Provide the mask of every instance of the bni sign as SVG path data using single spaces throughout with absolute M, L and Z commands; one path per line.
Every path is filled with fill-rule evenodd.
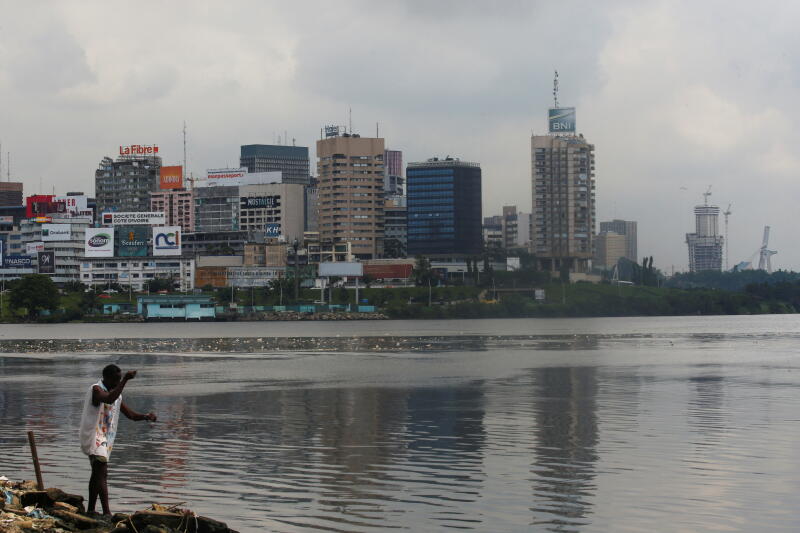
M 575 124 L 575 107 L 570 107 L 568 108 L 550 108 L 548 117 L 549 131 L 551 133 L 575 133 L 576 129 Z

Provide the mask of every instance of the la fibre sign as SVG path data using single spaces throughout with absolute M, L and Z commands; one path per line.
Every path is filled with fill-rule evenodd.
M 138 155 L 154 155 L 159 153 L 159 149 L 157 145 L 148 146 L 142 145 L 135 145 L 123 146 L 119 146 L 119 155 L 123 156 Z

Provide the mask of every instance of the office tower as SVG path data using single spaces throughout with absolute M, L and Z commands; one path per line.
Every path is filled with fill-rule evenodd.
M 605 269 L 612 269 L 617 263 L 620 258 L 626 257 L 627 239 L 625 235 L 621 235 L 612 231 L 601 231 L 596 240 L 596 261 L 595 266 Z
M 384 138 L 364 138 L 357 134 L 339 133 L 339 128 L 326 128 L 326 138 L 317 141 L 319 206 L 318 221 L 320 240 L 324 243 L 352 243 L 352 254 L 359 260 L 380 258 L 383 253 L 384 223 Z
M 23 183 L 19 182 L 10 182 L 8 181 L 4 182 L 0 181 L 0 206 L 21 206 L 23 202 Z
M 229 186 L 198 187 L 193 190 L 194 196 L 194 223 L 196 232 L 227 232 L 239 230 L 239 212 L 240 204 L 239 185 Z
M 483 242 L 486 247 L 499 249 L 504 247 L 503 226 L 503 217 L 500 215 L 494 215 L 489 217 L 484 217 L 483 221 L 482 230 Z
M 304 186 L 300 184 L 284 183 L 275 183 L 271 184 L 245 185 L 239 188 L 240 199 L 239 216 L 239 225 L 240 229 L 254 234 L 259 233 L 269 238 L 283 238 L 287 243 L 292 243 L 295 238 L 302 243 L 305 223 L 305 201 Z
M 408 237 L 408 255 L 443 256 L 479 255 L 482 250 L 482 212 L 481 169 L 479 163 L 471 163 L 448 157 L 444 159 L 433 158 L 423 162 L 409 163 L 406 173 L 407 183 Z
M 151 192 L 158 190 L 161 161 L 159 156 L 122 155 L 115 161 L 108 157 L 104 157 L 95 173 L 95 195 L 98 215 L 107 211 L 136 212 L 144 212 L 150 210 L 150 196 Z
M 549 135 L 532 135 L 531 140 L 532 172 L 532 199 L 531 252 L 535 255 L 540 269 L 551 271 L 554 275 L 559 272 L 576 273 L 588 273 L 594 251 L 593 240 L 595 229 L 594 145 L 590 144 L 580 135 L 553 134 Z
M 309 185 L 305 187 L 305 232 L 318 232 L 318 206 L 319 199 L 318 180 L 311 176 Z
M 150 211 L 157 212 L 163 212 L 165 215 L 165 225 L 170 226 L 181 226 L 183 233 L 191 233 L 195 231 L 195 207 L 193 190 L 180 189 L 163 189 L 151 193 L 151 200 Z
M 390 196 L 386 198 L 384 210 L 384 257 L 389 258 L 402 258 L 406 257 L 407 251 L 407 205 L 405 196 Z
M 624 257 L 634 262 L 638 262 L 638 251 L 637 222 L 615 219 L 614 220 L 600 223 L 600 233 L 609 232 L 613 232 L 617 234 L 625 236 L 625 250 Z
M 706 204 L 694 207 L 696 223 L 696 233 L 686 234 L 686 240 L 689 256 L 689 268 L 692 273 L 706 270 L 713 270 L 722 271 L 722 254 L 724 238 L 718 232 L 718 219 L 721 208 Z
M 403 176 L 402 151 L 396 150 L 384 150 L 385 171 L 384 188 L 387 196 L 405 196 L 405 180 Z
M 517 206 L 503 206 L 501 221 L 503 247 L 506 249 L 521 248 L 528 248 L 530 244 L 530 229 L 531 217 L 530 213 L 525 213 L 517 211 Z
M 277 145 L 266 145 L 254 144 L 252 145 L 242 145 L 240 149 L 240 166 L 248 169 L 248 173 L 256 173 L 274 171 L 280 171 L 282 175 L 282 183 L 290 183 L 308 185 L 310 181 L 308 147 Z

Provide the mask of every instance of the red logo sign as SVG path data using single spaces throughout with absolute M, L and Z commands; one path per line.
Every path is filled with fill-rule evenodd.
M 134 145 L 128 146 L 119 146 L 119 153 L 121 156 L 140 155 L 153 155 L 159 153 L 159 149 L 157 145 L 150 146 Z

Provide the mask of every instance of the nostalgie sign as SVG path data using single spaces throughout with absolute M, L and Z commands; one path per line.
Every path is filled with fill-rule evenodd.
M 165 226 L 163 227 L 153 227 L 153 256 L 181 256 L 181 226 Z
M 52 251 L 47 251 L 45 252 L 38 252 L 38 273 L 43 274 L 55 274 L 55 253 Z
M 260 197 L 240 197 L 240 205 L 241 209 L 273 209 L 280 206 L 280 196 L 262 196 Z
M 114 235 L 113 230 L 106 228 L 87 228 L 85 235 L 85 257 L 113 257 L 114 249 Z
M 42 241 L 48 242 L 49 241 L 69 241 L 71 237 L 71 224 L 42 224 L 41 229 Z
M 157 145 L 147 146 L 149 145 L 135 145 L 123 146 L 119 147 L 119 156 L 144 155 L 154 155 L 159 153 L 159 149 Z
M 107 225 L 162 225 L 166 222 L 166 218 L 164 212 L 111 212 L 102 214 L 102 224 Z
M 178 189 L 183 187 L 183 167 L 179 165 L 180 166 L 164 166 L 160 167 L 160 189 L 164 190 L 173 189 Z

